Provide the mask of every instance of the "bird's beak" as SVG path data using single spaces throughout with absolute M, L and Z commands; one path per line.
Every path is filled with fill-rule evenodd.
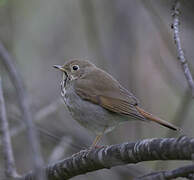
M 65 72 L 65 70 L 62 66 L 58 65 L 53 65 L 54 68 L 58 69 L 63 72 Z

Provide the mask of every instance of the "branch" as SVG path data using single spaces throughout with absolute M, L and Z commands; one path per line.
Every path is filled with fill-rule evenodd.
M 192 93 L 192 97 L 194 98 L 194 83 L 193 78 L 191 73 L 186 59 L 185 56 L 184 52 L 181 45 L 181 42 L 179 34 L 179 28 L 180 22 L 179 18 L 180 12 L 180 4 L 179 0 L 175 0 L 175 3 L 173 7 L 173 14 L 172 12 L 173 22 L 172 26 L 174 33 L 174 38 L 175 44 L 177 49 L 178 59 L 180 62 L 185 76 Z
M 48 166 L 44 168 L 44 171 L 48 180 L 59 180 L 68 179 L 75 176 L 97 170 L 105 168 L 109 169 L 110 168 L 115 166 L 127 164 L 132 163 L 136 163 L 144 161 L 163 160 L 191 160 L 194 152 L 194 138 L 190 138 L 183 136 L 179 138 L 164 138 L 156 139 L 158 138 L 151 139 L 147 139 L 135 142 L 124 143 L 119 145 L 115 145 L 94 149 L 88 150 L 84 150 L 66 159 L 60 161 L 54 164 Z M 35 180 L 34 176 L 34 172 L 31 172 L 22 177 L 21 180 Z
M 3 91 L 1 79 L 0 77 L 0 124 L 2 136 L 3 151 L 5 162 L 5 175 L 8 177 L 18 177 L 18 175 L 16 171 L 15 162 L 12 149 L 11 140 L 9 132 L 9 125 L 7 119 L 5 104 L 3 95 Z
M 21 76 L 17 70 L 16 65 L 15 67 L 14 61 L 9 53 L 0 41 L 0 56 L 3 63 L 7 69 L 8 72 L 12 82 L 15 87 L 18 97 L 20 107 L 22 111 L 23 115 L 23 119 L 26 124 L 28 134 L 28 138 L 31 146 L 32 154 L 33 158 L 32 159 L 34 167 L 37 173 L 37 175 L 39 178 L 40 180 L 41 174 L 40 169 L 43 164 L 43 161 L 41 157 L 40 149 L 39 144 L 37 138 L 37 136 L 33 122 L 28 100 L 27 95 L 27 93 L 24 87 L 24 84 L 22 80 Z
M 39 122 L 55 112 L 56 112 L 56 111 L 60 105 L 62 105 L 61 101 L 60 100 L 56 100 L 58 101 L 53 102 L 46 106 L 41 109 L 35 114 L 34 119 L 35 122 Z M 23 132 L 26 128 L 25 124 L 20 124 L 22 125 L 19 125 L 15 127 L 14 127 L 10 130 L 10 134 L 12 138 L 13 137 Z M 40 129 L 36 127 L 37 131 L 41 131 L 41 132 L 44 130 L 40 130 Z M 1 139 L 0 141 L 0 146 L 1 144 Z M 59 139 L 58 137 L 57 139 Z
M 68 136 L 66 136 L 61 139 L 61 140 L 53 150 L 49 158 L 49 162 L 54 162 L 62 158 L 63 156 L 64 158 L 64 156 L 69 149 L 73 143 L 73 141 L 72 137 Z
M 179 125 L 177 126 L 179 127 L 183 127 L 184 119 L 185 118 L 187 117 L 189 109 L 190 109 L 191 101 L 192 99 L 190 97 L 190 90 L 188 87 L 187 89 L 184 93 L 184 94 L 179 103 L 177 110 L 176 109 L 175 115 L 172 120 L 173 124 Z M 164 164 L 163 162 L 157 162 L 155 165 L 155 170 L 159 170 Z M 165 136 L 166 137 L 173 137 L 175 132 L 170 131 L 172 130 L 167 130 L 167 132 Z M 166 170 L 168 168 L 168 164 L 166 164 L 165 166 Z
M 186 165 L 188 166 L 184 166 L 170 171 L 162 171 L 150 173 L 146 175 L 136 178 L 134 179 L 137 180 L 159 180 L 166 179 L 164 180 L 172 179 L 180 177 L 183 177 L 191 179 L 194 178 L 194 165 Z

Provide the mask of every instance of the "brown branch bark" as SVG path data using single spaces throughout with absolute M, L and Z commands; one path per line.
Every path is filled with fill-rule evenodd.
M 136 142 L 132 142 L 115 145 L 100 148 L 89 150 L 84 150 L 66 159 L 60 161 L 54 164 L 48 166 L 44 168 L 44 171 L 48 180 L 61 180 L 68 179 L 75 176 L 97 170 L 105 168 L 109 169 L 110 168 L 115 166 L 127 164 L 132 163 L 136 163 L 144 161 L 163 160 L 191 160 L 194 152 L 194 138 L 190 138 L 183 136 L 179 138 L 173 138 L 147 139 Z M 20 180 L 35 180 L 34 173 L 32 172 L 23 176 Z

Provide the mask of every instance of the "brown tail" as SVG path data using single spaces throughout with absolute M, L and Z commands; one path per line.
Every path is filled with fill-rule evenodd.
M 161 119 L 157 117 L 155 117 L 151 114 L 147 112 L 141 108 L 137 106 L 135 106 L 139 113 L 147 119 L 157 123 L 161 125 L 176 131 L 181 131 L 181 129 L 175 126 L 168 122 Z

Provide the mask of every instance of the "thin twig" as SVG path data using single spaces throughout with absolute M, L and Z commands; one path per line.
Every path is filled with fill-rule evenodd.
M 177 49 L 178 59 L 180 62 L 185 76 L 192 93 L 192 97 L 194 98 L 194 81 L 188 65 L 188 63 L 185 57 L 185 55 L 181 45 L 179 26 L 180 24 L 179 16 L 180 14 L 180 2 L 179 0 L 175 0 L 175 3 L 173 7 L 173 11 L 172 15 L 173 19 L 173 23 L 172 26 L 174 34 L 174 38 L 175 44 Z
M 159 179 L 164 180 L 162 179 L 168 180 L 180 177 L 184 177 L 186 178 L 193 179 L 194 177 L 194 165 L 189 165 L 181 167 L 180 167 L 176 169 L 168 171 L 163 171 L 153 172 L 137 178 L 134 179 L 137 180 L 161 180 Z
M 41 169 L 43 162 L 41 155 L 39 143 L 37 137 L 36 131 L 32 120 L 32 117 L 30 109 L 29 104 L 27 93 L 24 87 L 24 83 L 23 82 L 20 74 L 17 70 L 16 66 L 13 59 L 7 50 L 1 42 L 0 43 L 0 56 L 3 63 L 7 69 L 8 72 L 10 76 L 10 78 L 12 82 L 15 87 L 18 97 L 19 104 L 22 112 L 23 114 L 23 119 L 26 125 L 28 134 L 27 133 L 28 137 L 31 147 L 32 153 L 32 159 L 35 171 L 37 172 L 37 179 L 39 179 L 40 180 L 42 176 Z
M 57 111 L 58 108 L 63 104 L 61 99 L 59 99 L 55 101 L 44 107 L 37 112 L 34 117 L 35 123 L 39 123 L 46 118 Z M 41 127 L 36 124 L 36 130 L 39 131 L 37 132 L 42 134 L 40 135 L 45 135 L 53 140 L 57 142 L 61 141 L 61 137 L 54 134 L 50 132 L 44 128 Z M 26 128 L 25 124 L 24 123 L 14 127 L 10 130 L 10 136 L 13 137 L 18 135 L 23 132 Z M 77 145 L 74 143 L 70 143 L 66 142 L 67 145 L 71 145 L 74 149 L 80 149 L 83 147 L 78 145 Z M 0 138 L 0 145 L 2 145 L 2 142 Z
M 5 175 L 8 177 L 14 177 L 12 178 L 18 177 L 18 175 L 16 169 L 15 162 L 13 154 L 13 152 L 10 135 L 9 132 L 9 125 L 8 123 L 6 111 L 4 98 L 3 95 L 3 90 L 2 86 L 1 77 L 0 78 L 0 124 L 2 136 L 3 151 L 5 163 Z
M 161 160 L 191 160 L 194 152 L 194 138 L 190 138 L 183 136 L 179 138 L 164 138 L 156 139 L 158 138 L 150 139 L 146 139 L 139 141 L 126 143 L 104 147 L 93 149 L 85 150 L 81 151 L 70 157 L 55 163 L 46 167 L 44 170 L 48 179 L 49 180 L 61 180 L 68 179 L 72 177 L 105 168 L 109 169 L 115 166 L 122 165 L 130 163 L 136 163 L 144 161 Z M 20 178 L 20 180 L 35 180 L 33 171 Z
M 61 100 L 60 101 L 58 100 L 54 102 L 53 102 L 39 110 L 35 115 L 34 118 L 35 122 L 39 122 L 55 112 L 56 112 L 59 106 L 62 105 Z M 10 131 L 11 137 L 15 136 L 23 132 L 26 128 L 27 127 L 23 124 L 22 124 L 20 125 L 19 125 L 15 127 L 13 127 Z M 36 127 L 38 131 L 39 131 L 39 128 Z M 41 132 L 43 131 L 41 130 L 40 130 Z M 1 140 L 0 143 L 1 145 Z
M 55 113 L 60 106 L 63 105 L 61 99 L 59 99 L 55 101 L 44 107 L 37 112 L 34 117 L 35 122 L 38 123 L 40 122 L 52 114 Z M 55 135 L 44 128 L 40 127 L 41 126 L 36 125 L 36 129 L 38 132 L 39 133 L 46 135 L 48 137 L 53 138 L 51 139 L 57 142 L 61 141 L 61 137 Z M 13 127 L 10 131 L 10 136 L 13 137 L 17 136 L 18 135 L 27 129 L 24 123 L 23 123 Z M 74 143 L 65 143 L 70 145 L 75 149 L 80 149 L 83 147 Z M 0 146 L 2 145 L 2 141 L 0 138 Z
M 49 161 L 50 163 L 55 162 L 58 160 L 62 159 L 69 149 L 73 143 L 73 141 L 72 137 L 68 136 L 66 136 L 61 139 L 61 140 L 53 150 L 49 158 Z

